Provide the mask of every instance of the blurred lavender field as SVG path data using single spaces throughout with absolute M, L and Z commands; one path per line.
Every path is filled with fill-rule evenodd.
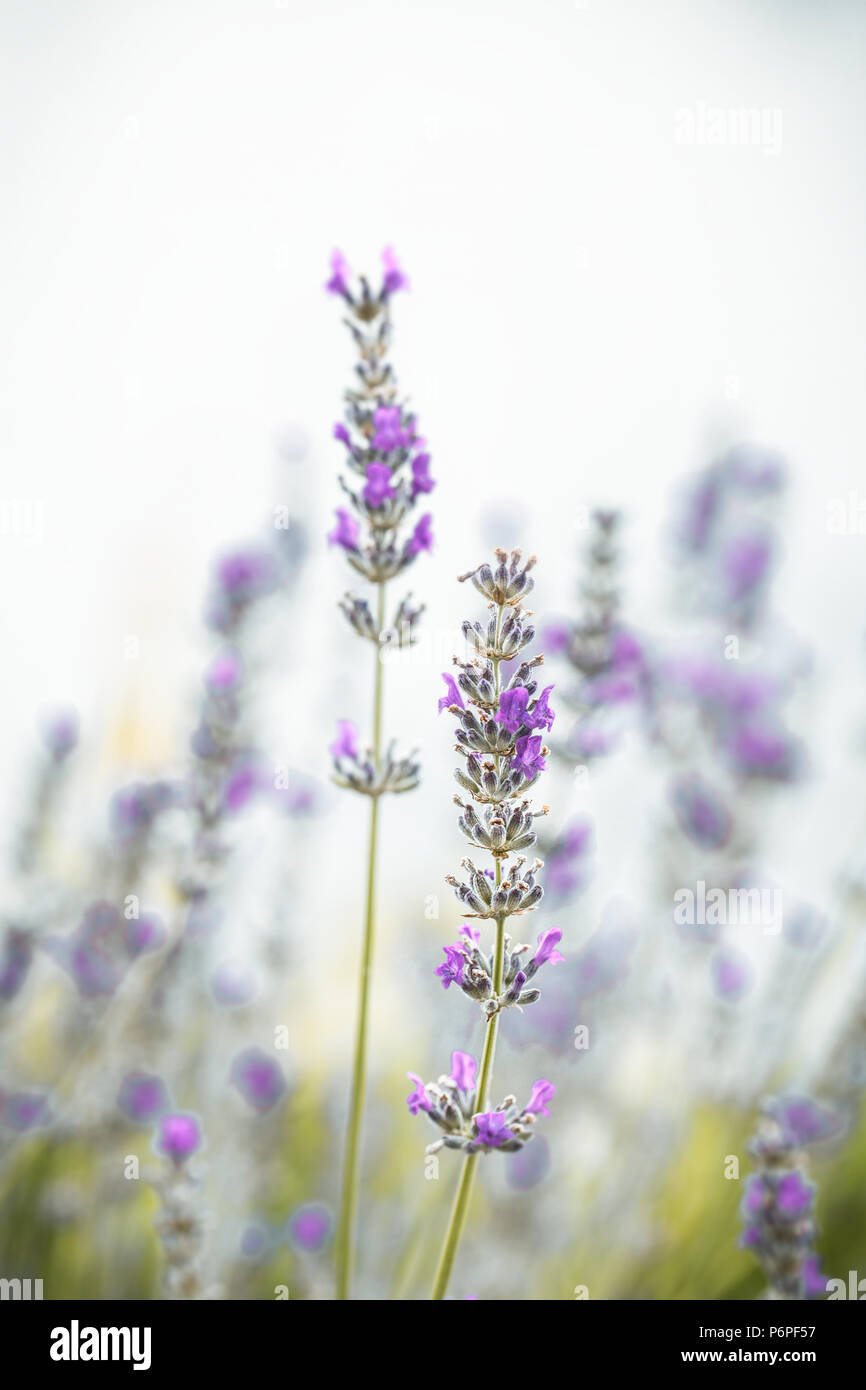
M 398 264 L 390 355 L 402 386 L 396 429 L 417 418 L 432 463 L 415 468 L 412 499 L 433 521 L 410 533 L 413 603 L 425 606 L 412 647 L 382 649 L 385 725 L 402 750 L 418 750 L 419 786 L 381 801 L 377 931 L 353 1297 L 426 1299 L 462 1161 L 445 1149 L 430 1170 L 426 1118 L 407 1113 L 408 1073 L 437 1078 L 455 1052 L 481 1056 L 482 1014 L 436 971 L 465 917 L 447 882 L 467 850 L 457 826 L 453 717 L 437 710 L 465 618 L 484 618 L 482 600 L 454 580 L 504 546 L 539 557 L 529 607 L 553 709 L 537 847 L 546 894 L 521 939 L 561 931 L 562 962 L 545 964 L 538 1001 L 502 1015 L 495 1084 L 524 1097 L 541 1076 L 556 1084 L 548 1118 L 520 1151 L 484 1154 L 449 1296 L 462 1299 L 795 1299 L 845 1295 L 827 1281 L 866 1277 L 866 1066 L 864 451 L 863 348 L 863 9 L 774 3 L 421 7 L 218 3 L 3 6 L 4 174 L 12 194 L 3 261 L 0 542 L 5 666 L 0 913 L 0 1279 L 43 1279 L 45 1298 L 332 1299 L 366 863 L 366 808 L 332 780 L 337 721 L 373 726 L 373 665 L 337 606 L 350 587 L 339 421 L 355 358 L 324 280 L 334 246 L 374 277 Z M 391 496 L 367 471 L 374 512 Z

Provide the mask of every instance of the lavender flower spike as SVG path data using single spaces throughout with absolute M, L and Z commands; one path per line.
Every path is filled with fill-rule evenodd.
M 423 1110 L 440 1135 L 428 1151 L 444 1148 L 463 1150 L 463 1167 L 431 1297 L 444 1299 L 470 1202 L 478 1155 L 518 1151 L 532 1139 L 537 1118 L 546 1114 L 555 1087 L 546 1080 L 536 1081 L 528 1104 L 521 1109 L 512 1095 L 490 1110 L 489 1099 L 499 1019 L 505 1009 L 530 1005 L 540 997 L 538 989 L 525 986 L 543 964 L 563 959 L 556 949 L 563 933 L 554 927 L 541 935 L 532 958 L 530 946 L 515 943 L 505 929 L 506 921 L 536 909 L 544 893 L 536 875 L 543 865 L 537 858 L 529 868 L 523 851 L 536 843 L 534 820 L 548 808 L 534 809 L 527 793 L 545 767 L 547 750 L 537 729 L 549 729 L 555 716 L 548 703 L 552 685 L 539 692 L 535 674 L 543 656 L 520 661 L 519 653 L 536 635 L 521 604 L 531 591 L 534 559 L 524 562 L 520 552 L 496 551 L 494 564 L 483 564 L 465 575 L 490 604 L 487 621 L 465 621 L 462 630 L 474 654 L 468 662 L 455 659 L 458 677 L 444 676 L 448 693 L 439 700 L 440 712 L 447 710 L 457 722 L 456 741 L 465 763 L 456 770 L 456 781 L 469 798 L 454 796 L 461 812 L 457 825 L 471 845 L 492 855 L 493 870 L 480 869 L 471 858 L 463 859 L 464 878 L 447 878 L 468 917 L 495 924 L 490 948 L 482 945 L 480 926 L 461 925 L 458 942 L 444 948 L 446 960 L 434 971 L 447 990 L 453 983 L 481 1009 L 486 1034 L 479 1070 L 468 1053 L 453 1052 L 451 1075 L 419 1087 L 408 1100 L 413 1115 Z M 508 681 L 503 679 L 502 664 L 518 660 Z
M 342 551 L 353 574 L 374 587 L 375 605 L 349 592 L 338 605 L 355 633 L 372 644 L 374 663 L 373 728 L 371 744 L 360 748 L 354 727 L 344 720 L 331 749 L 336 784 L 370 797 L 371 815 L 359 998 L 345 1164 L 335 1248 L 337 1299 L 349 1298 L 355 1218 L 358 1198 L 358 1171 L 365 1086 L 369 982 L 372 972 L 379 803 L 383 794 L 410 791 L 418 784 L 420 770 L 413 753 L 397 755 L 382 739 L 383 668 L 380 649 L 387 644 L 401 647 L 413 644 L 421 611 L 408 594 L 399 600 L 388 624 L 385 593 L 388 582 L 404 573 L 433 543 L 432 514 L 415 515 L 418 499 L 432 492 L 436 483 L 430 473 L 430 455 L 414 415 L 406 405 L 388 357 L 392 334 L 391 313 L 393 297 L 410 283 L 392 248 L 387 246 L 382 255 L 382 279 L 377 291 L 361 276 L 356 286 L 345 256 L 335 251 L 325 289 L 342 299 L 358 359 L 350 388 L 346 390 L 344 417 L 332 431 L 340 445 L 346 475 L 339 478 L 344 497 L 328 540 Z M 410 1098 L 410 1107 L 426 1109 L 423 1091 Z

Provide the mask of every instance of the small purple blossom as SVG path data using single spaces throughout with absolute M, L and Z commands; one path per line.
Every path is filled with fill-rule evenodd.
M 549 697 L 554 687 L 552 685 L 545 688 L 537 699 L 529 717 L 529 725 L 533 728 L 544 728 L 549 731 L 553 726 L 555 715 L 549 706 Z
M 538 1114 L 546 1116 L 550 1114 L 547 1104 L 553 1097 L 555 1093 L 555 1086 L 547 1080 L 539 1079 L 533 1084 L 529 1102 L 524 1109 L 524 1114 Z
M 431 459 L 429 453 L 421 453 L 414 458 L 411 465 L 413 477 L 412 481 L 411 500 L 414 502 L 420 494 L 432 492 L 436 485 L 435 481 L 430 475 L 429 471 Z
M 423 1080 L 416 1074 L 408 1072 L 407 1076 L 415 1085 L 415 1089 L 407 1098 L 407 1104 L 411 1114 L 415 1116 L 421 1110 L 428 1112 L 432 1111 L 433 1106 L 426 1092 Z
M 474 1091 L 476 1082 L 476 1061 L 472 1055 L 461 1051 L 453 1051 L 451 1059 L 451 1070 L 450 1075 L 460 1090 L 468 1094 Z
M 453 705 L 457 705 L 460 709 L 465 709 L 465 704 L 455 680 L 449 673 L 442 673 L 442 678 L 446 684 L 447 690 L 446 695 L 440 698 L 438 702 L 438 712 L 440 713 L 449 708 Z
M 443 988 L 447 990 L 451 984 L 461 985 L 466 964 L 466 960 L 463 948 L 458 945 L 447 945 L 442 948 L 446 956 L 446 961 L 438 966 L 434 972 L 442 981 Z
M 374 431 L 371 442 L 371 447 L 380 452 L 389 453 L 408 448 L 414 437 L 412 431 L 404 426 L 402 410 L 399 406 L 379 406 L 373 412 Z
M 332 1227 L 332 1219 L 328 1208 L 323 1205 L 310 1203 L 298 1208 L 292 1215 L 288 1223 L 288 1236 L 291 1243 L 297 1248 L 306 1252 L 315 1252 L 323 1248 L 329 1238 Z
M 425 513 L 417 522 L 411 536 L 406 544 L 406 554 L 409 558 L 413 558 L 422 551 L 431 551 L 433 546 L 432 517 L 431 513 Z
M 333 437 L 344 444 L 348 448 L 352 448 L 352 442 L 350 434 L 345 424 L 339 421 L 334 424 L 333 431 Z
M 396 497 L 396 491 L 391 485 L 392 471 L 386 464 L 372 463 L 367 467 L 366 476 L 366 483 L 362 494 L 369 507 L 378 508 L 387 500 Z
M 236 1056 L 230 1070 L 230 1078 L 232 1083 L 247 1102 L 262 1114 L 272 1109 L 286 1092 L 286 1082 L 278 1063 L 260 1048 L 249 1047 Z
M 496 720 L 511 733 L 516 733 L 521 726 L 528 723 L 527 709 L 529 698 L 529 692 L 526 687 L 519 686 L 503 692 L 500 697 L 499 707 L 495 716 Z
M 126 920 L 123 927 L 123 937 L 126 948 L 130 956 L 135 958 L 158 949 L 163 945 L 167 937 L 167 930 L 161 919 L 155 913 L 148 913 L 140 917 Z
M 209 690 L 215 694 L 223 694 L 234 691 L 240 683 L 243 673 L 243 663 L 239 651 L 233 647 L 226 647 L 215 655 L 205 675 L 205 682 Z
M 558 928 L 551 928 L 539 935 L 537 947 L 532 958 L 536 965 L 540 966 L 548 962 L 554 964 L 563 962 L 565 958 L 556 948 L 561 940 L 563 932 Z
M 336 759 L 344 757 L 354 760 L 358 758 L 357 727 L 349 720 L 339 720 L 337 738 L 329 747 L 330 754 Z
M 234 959 L 230 959 L 221 963 L 213 972 L 210 983 L 215 1002 L 225 1007 L 240 1007 L 252 1001 L 258 992 L 258 982 L 255 972 L 245 961 Z
M 347 260 L 341 251 L 334 250 L 330 259 L 331 275 L 325 285 L 327 292 L 339 295 L 350 300 L 348 280 L 351 273 Z
M 162 1116 L 159 1122 L 157 1136 L 157 1149 L 179 1167 L 201 1146 L 201 1132 L 199 1123 L 196 1117 L 187 1113 L 176 1112 Z
M 528 735 L 517 739 L 515 746 L 515 756 L 511 761 L 510 767 L 521 770 L 527 779 L 533 778 L 546 767 L 546 761 L 542 754 L 542 739 L 540 735 L 536 736 Z
M 494 1148 L 499 1147 L 508 1140 L 513 1138 L 513 1132 L 506 1127 L 505 1116 L 497 1111 L 474 1115 L 474 1121 L 478 1134 L 475 1144 L 479 1146 L 485 1145 Z
M 344 508 L 336 508 L 335 513 L 337 520 L 335 528 L 327 537 L 329 544 L 336 544 L 348 551 L 357 551 L 360 532 L 359 522 Z
M 0 1094 L 0 1121 L 8 1127 L 18 1132 L 26 1132 L 34 1128 L 45 1126 L 50 1123 L 51 1115 L 49 1106 L 45 1096 L 36 1092 L 19 1092 L 6 1095 Z
M 131 1072 L 122 1079 L 117 1101 L 118 1107 L 126 1117 L 138 1124 L 149 1124 L 155 1120 L 159 1114 L 167 1110 L 169 1106 L 169 1098 L 163 1079 L 157 1075 L 140 1072 Z
M 382 253 L 382 260 L 384 273 L 383 284 L 383 299 L 400 290 L 405 290 L 409 288 L 409 281 L 399 263 L 392 247 L 388 245 Z
M 776 1190 L 775 1197 L 777 1209 L 786 1217 L 799 1217 L 809 1210 L 814 1198 L 814 1185 L 805 1181 L 799 1171 L 795 1170 L 780 1178 Z
M 76 746 L 79 739 L 79 723 L 77 713 L 73 710 L 57 710 L 46 716 L 41 723 L 41 734 L 44 745 L 55 762 L 62 762 Z

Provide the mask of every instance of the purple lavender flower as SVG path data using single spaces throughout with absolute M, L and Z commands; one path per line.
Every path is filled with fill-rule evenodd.
M 324 1205 L 310 1203 L 298 1208 L 292 1215 L 288 1224 L 288 1234 L 291 1244 L 304 1252 L 315 1252 L 321 1250 L 329 1239 L 332 1227 L 332 1220 L 330 1212 Z
M 443 987 L 447 990 L 452 983 L 458 985 L 462 984 L 466 961 L 464 950 L 460 945 L 449 945 L 442 948 L 446 956 L 446 961 L 438 966 L 435 971 L 436 976 L 441 978 Z
M 255 998 L 258 991 L 258 982 L 254 971 L 245 961 L 230 959 L 221 963 L 214 971 L 211 977 L 211 989 L 216 1002 L 225 1007 L 239 1007 L 247 1004 Z
M 412 534 L 406 544 L 406 554 L 409 558 L 413 558 L 422 551 L 431 551 L 433 546 L 432 523 L 432 517 L 431 513 L 425 513 L 416 524 Z
M 163 945 L 167 937 L 167 931 L 163 921 L 155 914 L 150 913 L 124 921 L 123 934 L 124 942 L 129 955 L 134 958 L 158 949 Z
M 732 826 L 731 815 L 720 799 L 709 785 L 696 775 L 689 775 L 676 780 L 672 790 L 672 801 L 679 825 L 688 838 L 701 847 L 708 849 L 716 849 L 726 844 L 730 837 Z
M 194 1115 L 187 1113 L 175 1112 L 161 1116 L 157 1132 L 157 1150 L 172 1160 L 176 1166 L 180 1166 L 198 1150 L 201 1144 L 201 1132 L 198 1120 Z
M 722 570 L 731 600 L 738 601 L 752 593 L 767 575 L 772 557 L 772 542 L 769 532 L 736 535 L 728 543 L 721 558 Z
M 732 1002 L 739 1000 L 751 987 L 752 973 L 748 960 L 743 954 L 730 948 L 726 948 L 714 956 L 712 963 L 712 975 L 715 991 L 721 997 Z
M 352 445 L 352 441 L 351 436 L 347 428 L 343 423 L 338 421 L 334 424 L 333 431 L 333 437 L 344 444 L 351 449 Z
M 819 1257 L 811 1256 L 803 1262 L 801 1274 L 804 1297 L 808 1299 L 822 1297 L 827 1294 L 827 1277 L 821 1270 Z
M 501 695 L 495 718 L 511 733 L 515 733 L 520 727 L 528 722 L 527 709 L 529 698 L 529 691 L 524 686 L 520 686 L 504 691 Z
M 408 448 L 413 439 L 412 429 L 404 426 L 402 409 L 398 406 L 378 406 L 373 413 L 374 432 L 371 442 L 372 448 L 383 453 L 390 454 Z
M 351 273 L 347 260 L 341 251 L 335 249 L 330 258 L 331 275 L 325 285 L 325 289 L 330 293 L 339 295 L 351 302 L 351 297 L 348 282 Z
M 777 1186 L 775 1195 L 778 1211 L 788 1217 L 797 1217 L 803 1215 L 811 1206 L 814 1195 L 814 1185 L 806 1182 L 799 1172 L 795 1170 L 780 1179 Z
M 329 752 L 336 759 L 344 757 L 354 760 L 358 758 L 357 727 L 349 720 L 338 720 L 338 737 L 330 746 Z
M 473 1120 L 477 1130 L 476 1146 L 485 1145 L 492 1148 L 497 1148 L 507 1141 L 514 1138 L 512 1131 L 507 1128 L 505 1116 L 498 1112 L 489 1112 L 475 1115 Z
M 286 1092 L 286 1082 L 278 1063 L 257 1047 L 251 1047 L 238 1054 L 232 1064 L 230 1074 L 232 1082 L 246 1101 L 254 1108 L 263 1113 L 272 1109 Z
M 170 1102 L 164 1082 L 159 1076 L 136 1071 L 128 1074 L 124 1077 L 120 1087 L 117 1103 L 119 1108 L 126 1117 L 138 1124 L 150 1124 L 163 1112 L 168 1110 Z
M 454 1051 L 452 1054 L 450 1075 L 460 1090 L 468 1094 L 474 1092 L 476 1083 L 476 1063 L 473 1055 L 460 1051 Z
M 549 731 L 553 726 L 555 715 L 549 706 L 549 697 L 555 686 L 551 685 L 544 689 L 537 699 L 530 716 L 530 728 L 544 728 Z
M 537 947 L 532 958 L 536 966 L 540 966 L 548 962 L 554 964 L 563 962 L 565 958 L 556 948 L 561 940 L 563 932 L 558 928 L 551 928 L 539 935 Z
M 392 247 L 387 246 L 382 253 L 382 259 L 384 271 L 383 290 L 383 299 L 400 290 L 409 289 L 409 280 L 400 266 Z
M 465 709 L 465 704 L 460 692 L 454 679 L 449 673 L 442 673 L 442 678 L 445 682 L 447 690 L 446 695 L 440 698 L 438 705 L 439 714 L 453 705 L 457 705 L 461 709 Z
M 571 639 L 572 630 L 569 624 L 561 621 L 556 621 L 548 624 L 541 633 L 541 641 L 546 650 L 552 654 L 556 655 L 566 652 Z
M 239 651 L 234 647 L 225 647 L 214 657 L 205 675 L 205 682 L 209 690 L 214 694 L 225 694 L 236 690 L 243 678 L 243 662 Z
M 423 1080 L 416 1074 L 408 1072 L 407 1076 L 415 1085 L 415 1089 L 407 1098 L 407 1104 L 410 1112 L 414 1117 L 421 1110 L 429 1113 L 434 1108 L 426 1092 Z
M 529 735 L 517 739 L 515 746 L 515 756 L 511 761 L 511 767 L 522 772 L 527 779 L 533 778 L 546 767 L 546 761 L 541 752 L 542 748 L 542 737 Z
M 417 455 L 411 462 L 413 476 L 411 494 L 411 500 L 415 501 L 420 494 L 432 492 L 436 485 L 435 481 L 430 475 L 429 471 L 431 459 L 429 454 L 425 452 Z
M 344 508 L 336 508 L 335 512 L 337 523 L 334 529 L 327 537 L 330 544 L 336 544 L 348 551 L 357 551 L 360 532 L 359 522 Z
M 580 819 L 569 825 L 551 852 L 546 863 L 548 887 L 557 897 L 564 898 L 575 893 L 584 885 L 587 874 L 586 860 L 592 841 L 592 823 L 587 819 Z
M 366 483 L 362 494 L 369 507 L 378 508 L 387 500 L 396 497 L 396 491 L 391 485 L 392 471 L 386 464 L 370 463 L 367 468 L 366 475 Z
M 530 1100 L 524 1109 L 524 1114 L 538 1114 L 549 1116 L 550 1112 L 546 1104 L 554 1097 L 556 1087 L 547 1080 L 541 1079 L 535 1082 L 532 1087 Z
M 73 709 L 54 711 L 43 719 L 41 727 L 42 740 L 54 762 L 62 762 L 77 745 L 79 738 L 79 722 L 77 714 Z
M 223 808 L 228 812 L 233 814 L 241 811 L 261 789 L 263 784 L 263 774 L 260 762 L 256 756 L 245 753 L 238 753 L 231 763 L 223 786 L 222 797 Z
M 765 1109 L 780 1126 L 784 1142 L 794 1147 L 825 1140 L 837 1136 L 842 1130 L 842 1117 L 805 1096 L 792 1095 L 771 1098 L 766 1104 Z
M 7 1095 L 0 1093 L 0 1120 L 5 1126 L 18 1132 L 26 1132 L 32 1129 L 48 1125 L 52 1117 L 46 1097 L 38 1092 L 20 1092 Z

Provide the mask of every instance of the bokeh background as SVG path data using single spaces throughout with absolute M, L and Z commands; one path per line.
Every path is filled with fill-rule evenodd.
M 858 406 L 864 354 L 863 8 L 855 3 L 466 3 L 457 8 L 379 3 L 3 3 L 3 217 L 0 534 L 4 923 L 35 947 L 26 978 L 3 1003 L 0 1275 L 44 1277 L 47 1297 L 165 1296 L 165 1254 L 157 1227 L 165 1163 L 116 1103 L 125 1075 L 160 1075 L 206 1134 L 192 1203 L 201 1226 L 199 1295 L 330 1297 L 329 1217 L 337 1194 L 363 884 L 367 808 L 330 785 L 327 750 L 338 717 L 370 724 L 370 657 L 335 608 L 349 581 L 342 555 L 326 545 L 342 452 L 330 435 L 352 367 L 351 344 L 323 287 L 332 248 L 374 274 L 383 245 L 395 245 L 412 283 L 395 304 L 394 364 L 433 452 L 435 549 L 413 568 L 412 589 L 427 606 L 420 646 L 388 663 L 385 728 L 422 755 L 423 786 L 385 809 L 359 1294 L 379 1298 L 424 1297 L 457 1167 L 425 1181 L 421 1123 L 405 1114 L 406 1069 L 434 1078 L 481 1035 L 471 1005 L 432 974 L 461 917 L 442 879 L 464 854 L 452 807 L 452 737 L 435 710 L 462 618 L 478 614 L 477 595 L 453 581 L 501 543 L 539 555 L 534 607 L 542 632 L 581 618 L 595 506 L 620 511 L 615 568 L 620 621 L 640 646 L 646 682 L 615 711 L 610 753 L 590 759 L 567 745 L 549 771 L 550 842 L 576 824 L 592 826 L 576 879 L 537 919 L 563 928 L 566 959 L 534 1014 L 507 1017 L 496 1077 L 510 1091 L 543 1074 L 560 1088 L 533 1167 L 487 1158 L 453 1295 L 498 1298 L 685 1298 L 759 1297 L 765 1282 L 753 1254 L 739 1247 L 741 1183 L 724 1177 L 726 1156 L 739 1155 L 745 1176 L 761 1097 L 788 1089 L 832 1108 L 841 1129 L 812 1155 L 822 1267 L 830 1277 L 866 1268 L 862 1125 L 857 1104 L 863 979 L 864 417 Z M 206 668 L 220 640 L 205 620 L 215 558 L 273 537 L 276 510 L 291 514 L 281 580 L 251 629 L 245 736 L 303 795 L 252 798 L 233 819 L 219 925 L 208 924 L 158 1009 L 151 990 L 189 924 L 183 887 L 189 816 L 171 805 L 149 840 L 137 890 L 167 938 L 126 972 L 120 989 L 84 996 L 47 942 L 71 934 L 94 901 L 122 902 L 127 869 L 114 796 L 129 785 L 184 784 Z M 699 880 L 780 886 L 793 932 L 684 937 L 672 921 L 672 892 Z M 791 754 L 769 770 L 732 764 L 729 733 L 693 664 L 721 661 L 727 635 Z M 19 857 L 46 765 L 39 720 L 57 706 L 78 711 L 80 744 L 47 774 L 51 804 L 34 865 Z M 285 1092 L 263 1115 L 229 1079 L 239 1049 L 272 1050 L 277 1027 Z M 682 775 L 698 776 L 731 818 L 715 839 L 675 810 Z M 256 968 L 257 992 L 243 1005 L 214 999 L 213 976 L 227 960 Z M 695 540 L 687 504 L 713 479 L 721 529 Z M 745 534 L 766 546 L 765 563 L 733 578 L 728 548 Z M 773 483 L 739 473 L 729 451 L 746 441 Z M 547 659 L 563 694 L 579 679 L 562 655 Z M 586 1021 L 593 1045 L 578 1053 L 572 1030 Z M 141 1156 L 140 1180 L 123 1176 L 128 1154 Z

